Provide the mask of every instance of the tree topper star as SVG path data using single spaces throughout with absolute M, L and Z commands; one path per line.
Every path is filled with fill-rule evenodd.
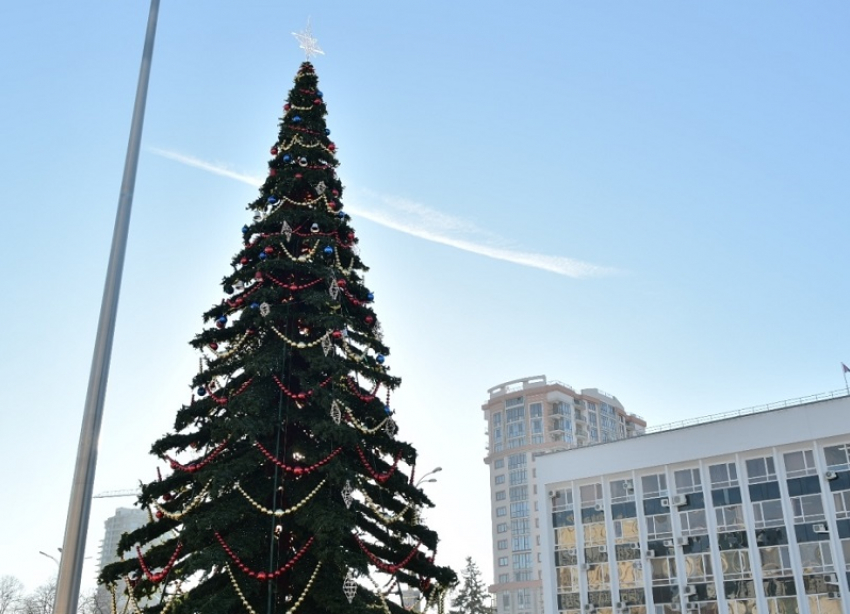
M 299 47 L 303 49 L 308 60 L 313 56 L 321 54 L 324 55 L 324 51 L 318 46 L 316 38 L 312 35 L 310 20 L 308 17 L 307 25 L 304 31 L 299 33 L 293 32 L 292 35 L 299 41 Z

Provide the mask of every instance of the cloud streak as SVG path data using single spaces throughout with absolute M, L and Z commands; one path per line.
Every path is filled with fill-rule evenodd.
M 516 250 L 507 245 L 504 239 L 477 227 L 473 222 L 435 210 L 416 202 L 364 192 L 370 203 L 368 208 L 352 205 L 350 196 L 347 210 L 351 213 L 380 225 L 424 240 L 448 246 L 486 257 L 543 270 L 573 278 L 597 277 L 612 274 L 616 270 L 570 258 Z M 262 185 L 263 179 L 234 171 L 223 165 L 213 163 L 173 151 L 157 148 L 148 148 L 152 153 L 179 163 L 256 187 Z

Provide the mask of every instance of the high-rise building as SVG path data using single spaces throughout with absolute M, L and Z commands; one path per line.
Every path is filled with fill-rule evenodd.
M 100 560 L 98 573 L 107 565 L 119 560 L 117 552 L 118 544 L 123 534 L 128 533 L 142 526 L 148 522 L 148 514 L 145 510 L 137 508 L 117 508 L 114 515 L 108 518 L 104 524 L 105 528 L 100 547 Z M 103 611 L 109 611 L 111 596 L 103 585 L 99 585 L 97 591 L 97 599 Z M 116 587 L 116 598 L 119 612 L 124 610 L 125 600 L 123 582 L 121 586 Z M 132 552 L 129 556 L 136 556 Z
M 555 453 L 537 458 L 537 503 L 539 507 L 545 614 L 676 614 L 683 611 L 704 614 L 849 614 L 850 606 L 850 396 L 845 390 L 649 429 L 653 432 L 624 441 Z
M 494 583 L 489 589 L 497 596 L 497 614 L 541 614 L 543 610 L 540 575 L 542 554 L 538 524 L 535 520 L 537 503 L 534 489 L 535 457 L 539 454 L 625 438 L 642 432 L 646 425 L 643 419 L 627 412 L 614 396 L 596 389 L 584 389 L 579 392 L 561 382 L 547 381 L 546 376 L 534 376 L 504 383 L 489 389 L 489 400 L 482 407 L 488 426 L 488 445 L 485 460 L 490 469 L 492 536 Z

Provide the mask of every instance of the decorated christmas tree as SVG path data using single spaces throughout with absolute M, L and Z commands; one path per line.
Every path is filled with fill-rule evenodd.
M 297 73 L 271 153 L 268 176 L 257 199 L 249 207 L 253 219 L 242 228 L 242 246 L 233 259 L 233 271 L 223 279 L 224 299 L 203 315 L 206 325 L 191 343 L 202 355 L 202 368 L 192 381 L 192 401 L 178 410 L 173 431 L 154 443 L 151 450 L 166 466 L 158 478 L 142 486 L 139 504 L 150 511 L 150 523 L 122 538 L 119 549 L 124 559 L 103 569 L 100 580 L 131 612 L 268 614 L 381 612 L 391 614 L 429 607 L 442 609 L 444 593 L 457 581 L 451 569 L 435 565 L 438 536 L 421 522 L 420 510 L 433 505 L 416 483 L 416 450 L 397 436 L 398 429 L 391 394 L 401 381 L 389 374 L 388 353 L 373 306 L 373 293 L 365 286 L 355 232 L 342 205 L 343 186 L 336 174 L 336 149 L 325 123 L 326 105 L 312 65 L 305 61 Z

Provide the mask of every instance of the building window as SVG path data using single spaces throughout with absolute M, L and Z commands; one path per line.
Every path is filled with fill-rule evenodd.
M 723 532 L 743 529 L 745 525 L 743 514 L 743 510 L 741 505 L 732 505 L 730 506 L 715 508 L 715 512 L 717 524 L 717 530 Z
M 784 525 L 781 500 L 775 498 L 774 500 L 760 501 L 752 504 L 756 528 L 763 528 L 780 526 Z
M 497 526 L 497 533 L 503 533 L 507 532 L 508 528 L 508 527 L 507 523 L 499 523 Z
M 699 509 L 679 513 L 682 534 L 684 535 L 707 534 L 707 526 L 706 513 L 704 509 Z
M 833 571 L 833 560 L 828 542 L 809 542 L 799 544 L 800 553 L 802 566 L 806 573 L 820 573 Z
M 517 486 L 510 488 L 510 501 L 524 501 L 528 499 L 528 486 Z
M 506 494 L 504 490 L 500 490 L 495 493 L 495 498 L 497 501 L 501 500 L 505 500 L 506 496 Z
M 610 488 L 611 502 L 613 503 L 629 501 L 634 499 L 634 488 L 632 480 L 623 479 L 610 482 Z
M 824 512 L 822 500 L 820 494 L 811 494 L 795 497 L 791 497 L 791 501 L 795 523 L 807 523 L 825 520 Z
M 527 464 L 527 457 L 525 453 L 521 453 L 517 454 L 513 454 L 508 457 L 508 468 L 512 470 L 516 468 L 523 467 Z
M 494 480 L 495 484 L 503 484 L 505 481 L 505 475 L 503 474 L 498 474 L 500 475 L 496 475 Z
M 507 548 L 507 539 L 497 540 L 497 549 L 500 550 L 506 550 Z
M 642 476 L 641 480 L 643 493 L 643 498 L 654 498 L 668 495 L 667 494 L 666 474 L 657 474 L 655 475 Z
M 709 475 L 712 489 L 718 489 L 732 487 L 738 485 L 738 479 L 736 466 L 734 462 L 731 463 L 725 463 L 709 466 Z
M 543 414 L 542 409 L 542 403 L 530 403 L 529 408 L 530 418 L 541 418 Z
M 816 474 L 817 470 L 814 459 L 814 455 L 812 450 L 801 451 L 786 453 L 783 455 L 786 472 L 786 477 L 791 478 Z
M 827 467 L 830 470 L 837 471 L 850 469 L 850 444 L 840 444 L 842 445 L 824 447 L 824 451 Z
M 530 550 L 531 548 L 529 535 L 523 535 L 521 536 L 514 536 L 512 539 L 512 551 L 516 552 L 521 551 Z
M 603 500 L 602 485 L 597 483 L 598 484 L 591 484 L 580 486 L 579 490 L 580 492 L 580 498 L 582 507 L 585 507 L 589 505 L 593 505 Z
M 763 577 L 788 576 L 794 575 L 791 565 L 789 547 L 786 545 L 759 548 L 759 552 Z
M 504 467 L 504 458 L 499 458 L 494 461 L 494 468 L 496 469 L 500 469 Z
M 501 583 L 508 583 L 509 581 L 509 574 L 499 574 L 498 578 L 498 582 Z
M 701 491 L 701 476 L 698 468 L 679 470 L 674 472 L 674 480 L 677 493 L 684 494 Z
M 711 560 L 711 555 L 707 553 L 701 554 L 689 554 L 685 555 L 685 572 L 688 583 L 706 582 L 712 580 L 713 576 Z
M 668 537 L 672 536 L 672 531 L 671 518 L 669 514 L 658 514 L 660 515 L 649 516 L 645 517 L 647 529 L 647 537 L 656 539 Z
M 527 483 L 527 470 L 524 468 L 520 469 L 516 469 L 509 472 L 510 478 L 510 485 L 516 485 L 523 484 Z
M 516 604 L 518 610 L 526 610 L 531 608 L 531 600 L 530 589 L 526 588 L 527 589 L 520 589 L 516 591 Z
M 836 515 L 837 518 L 846 518 L 850 517 L 850 491 L 847 490 L 833 493 Z M 850 564 L 850 559 L 848 559 L 848 563 Z
M 724 580 L 741 579 L 747 577 L 751 577 L 751 571 L 748 551 L 744 550 L 730 550 L 720 552 Z
M 750 459 L 746 461 L 746 465 L 749 483 L 752 484 L 776 480 L 776 473 L 773 457 L 764 457 L 762 458 Z
M 500 567 L 504 567 L 508 566 L 508 557 L 499 557 L 498 560 L 498 566 Z
M 503 517 L 507 515 L 507 511 L 505 506 L 501 506 L 496 508 L 496 516 L 499 517 Z
M 522 517 L 529 517 L 529 506 L 527 501 L 524 502 L 514 503 L 510 505 L 511 510 L 510 514 L 511 518 Z

